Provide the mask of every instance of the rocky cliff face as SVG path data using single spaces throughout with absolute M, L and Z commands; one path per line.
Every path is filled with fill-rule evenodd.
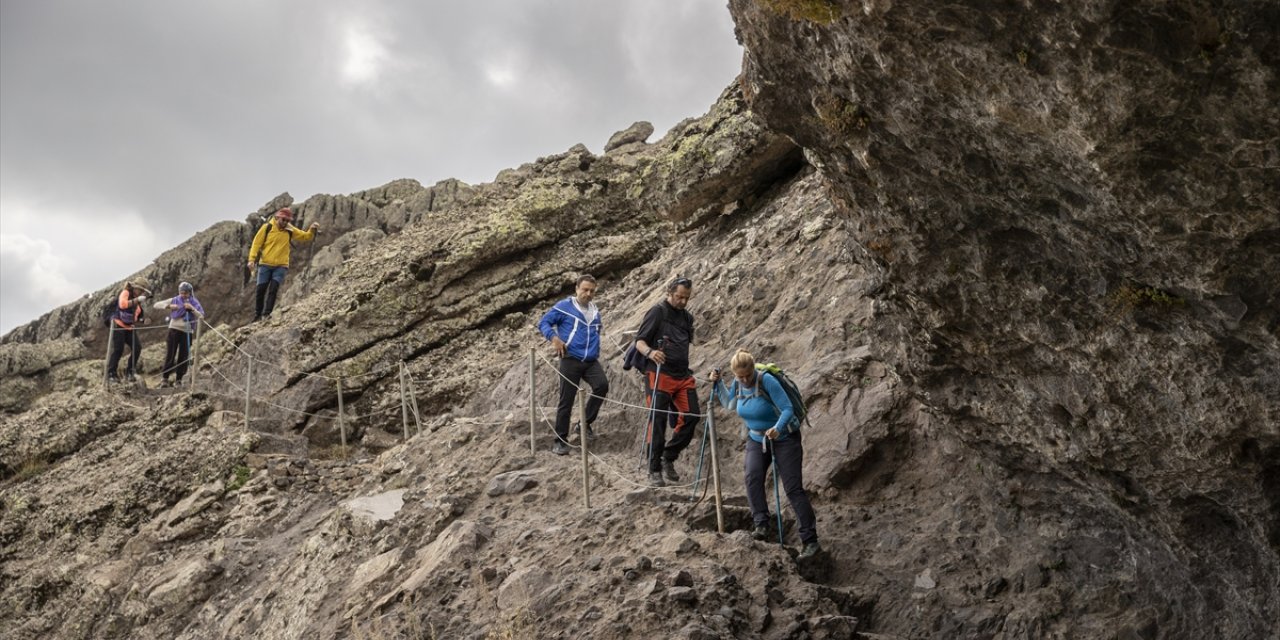
M 1018 511 L 983 535 L 936 539 L 938 550 L 974 544 L 948 572 L 984 571 L 1001 585 L 1014 577 L 1000 571 L 1014 538 L 1055 569 L 1046 587 L 977 601 L 975 585 L 943 577 L 933 597 L 951 601 L 914 621 L 897 620 L 888 627 L 914 637 L 940 628 L 971 635 L 1098 637 L 1264 637 L 1277 634 L 1280 458 L 1280 298 L 1280 200 L 1277 9 L 1272 3 L 1077 3 L 1029 6 L 1016 3 L 762 2 L 732 1 L 747 56 L 744 82 L 752 105 L 771 127 L 796 139 L 822 171 L 863 255 L 886 272 L 892 302 L 909 318 L 880 349 L 915 387 L 939 420 L 932 429 L 995 462 L 996 469 L 974 465 L 951 485 L 971 498 L 995 497 Z M 902 569 L 928 562 L 899 555 Z
M 1280 631 L 1280 454 L 1277 323 L 1276 37 L 1269 6 L 1169 3 L 1158 7 L 862 4 L 733 0 L 731 5 L 747 54 L 743 78 L 703 117 L 683 122 L 652 145 L 644 122 L 614 136 L 599 156 L 580 146 L 507 171 L 486 185 L 400 181 L 349 196 L 317 196 L 294 208 L 327 230 L 292 275 L 277 318 L 250 326 L 239 256 L 257 224 L 222 223 L 159 258 L 145 273 L 155 282 L 195 281 L 216 326 L 202 337 L 196 394 L 99 390 L 101 343 L 53 337 L 90 336 L 83 300 L 9 334 L 0 345 L 0 505 L 0 625 L 5 638 L 456 638 L 564 637 L 801 638 L 1124 638 L 1267 637 Z M 708 489 L 648 489 L 638 468 L 642 393 L 615 353 L 673 275 L 695 279 L 696 371 L 723 364 L 738 346 L 785 365 L 807 392 L 814 427 L 805 433 L 806 471 L 826 555 L 798 565 L 784 547 L 750 540 L 740 476 L 742 442 L 736 417 L 717 413 L 728 534 L 718 534 Z M 611 393 L 591 447 L 591 507 L 582 505 L 581 460 L 548 453 L 555 373 L 538 359 L 533 423 L 529 423 L 529 348 L 545 350 L 532 325 L 582 271 L 600 277 Z M 687 484 L 698 472 L 695 444 L 677 466 Z M 400 403 L 412 386 L 421 423 Z

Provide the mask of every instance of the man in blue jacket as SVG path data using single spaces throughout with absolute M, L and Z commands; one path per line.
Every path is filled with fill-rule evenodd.
M 549 340 L 560 359 L 560 389 L 555 428 L 557 437 L 551 452 L 560 455 L 569 454 L 568 439 L 569 426 L 574 400 L 581 380 L 585 379 L 593 390 L 586 406 L 587 439 L 595 439 L 593 426 L 609 387 L 607 378 L 599 360 L 602 323 L 599 310 L 592 301 L 597 289 L 597 283 L 591 275 L 582 275 L 577 279 L 575 294 L 557 303 L 544 315 L 539 324 L 539 331 Z

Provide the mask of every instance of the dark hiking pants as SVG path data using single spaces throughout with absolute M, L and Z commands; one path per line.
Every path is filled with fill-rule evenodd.
M 657 394 L 653 393 L 655 382 L 655 371 L 646 371 L 646 404 L 653 403 L 655 411 L 651 411 L 650 423 L 647 427 L 646 442 L 650 443 L 649 471 L 654 472 L 661 471 L 663 462 L 673 463 L 692 440 L 695 428 L 700 419 L 700 413 L 696 387 L 696 379 L 692 376 L 677 378 L 664 375 L 657 375 Z M 673 427 L 670 440 L 666 439 L 666 429 L 669 424 Z
M 125 375 L 136 373 L 138 360 L 142 346 L 135 330 L 131 329 L 123 329 L 118 326 L 112 331 L 111 339 L 110 354 L 107 365 L 108 375 L 112 378 L 118 377 L 118 365 L 127 345 L 130 349 L 130 354 Z
M 765 485 L 766 472 L 771 461 L 775 463 L 775 472 L 780 480 L 788 500 L 796 516 L 801 541 L 806 544 L 817 541 L 816 517 L 808 496 L 803 487 L 803 449 L 800 433 L 796 432 L 781 440 L 766 441 L 768 450 L 763 449 L 762 444 L 748 438 L 745 448 L 745 487 L 754 525 L 770 525 L 769 503 Z
M 176 375 L 176 380 L 180 382 L 188 370 L 189 361 L 190 333 L 177 329 L 171 329 L 167 332 L 166 345 L 166 352 L 162 374 L 163 379 L 168 379 L 170 375 Z
M 604 399 L 609 390 L 609 384 L 604 371 L 598 360 L 586 361 L 566 357 L 560 359 L 559 370 L 561 375 L 555 427 L 558 437 L 567 443 L 569 426 L 575 398 L 581 381 L 585 379 L 591 388 L 591 394 L 586 404 L 586 423 L 588 427 L 595 422 Z

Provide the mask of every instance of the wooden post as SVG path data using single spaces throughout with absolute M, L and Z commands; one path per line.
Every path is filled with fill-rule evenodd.
M 407 442 L 408 422 L 408 406 L 406 394 L 405 369 L 404 361 L 400 361 L 399 372 L 399 376 L 402 416 L 402 441 Z
M 583 390 L 579 388 L 580 427 L 579 442 L 582 455 L 583 476 L 584 506 L 589 509 L 590 505 L 589 455 L 587 439 L 586 400 L 587 393 Z
M 338 406 L 338 421 L 339 425 L 343 458 L 347 459 L 347 445 L 345 424 L 344 415 L 344 403 L 342 378 L 337 378 Z
M 252 366 L 253 358 L 246 353 L 247 364 L 246 369 L 244 408 L 244 429 L 246 432 L 250 430 L 250 397 L 252 374 Z
M 190 346 L 191 347 L 189 356 L 191 359 L 191 364 L 189 393 L 194 394 L 196 387 L 196 381 L 198 370 L 198 359 L 200 332 L 200 325 L 201 319 L 197 319 L 195 329 L 193 341 Z
M 103 387 L 104 391 L 109 389 L 111 371 L 109 369 L 111 348 L 114 339 L 115 327 L 114 318 L 109 321 L 109 330 L 106 351 L 104 359 Z
M 713 386 L 712 396 L 708 401 L 707 422 L 706 428 L 709 430 L 711 454 L 711 469 L 714 487 L 716 516 L 718 532 L 722 534 L 725 532 L 722 506 L 722 496 L 718 463 L 718 457 L 717 438 L 714 419 L 714 410 L 717 400 Z
M 534 348 L 530 348 L 529 357 L 529 382 L 530 386 L 529 399 L 530 435 L 530 443 L 531 453 L 536 453 L 535 433 L 536 423 L 536 378 L 535 374 L 536 362 L 536 352 Z

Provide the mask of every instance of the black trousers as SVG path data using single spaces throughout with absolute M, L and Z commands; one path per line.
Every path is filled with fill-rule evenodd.
M 775 466 L 775 473 L 780 481 L 790 504 L 796 515 L 801 543 L 817 542 L 816 516 L 803 485 L 803 448 L 799 431 L 782 440 L 766 440 L 767 448 L 748 438 L 745 448 L 745 471 L 744 476 L 747 498 L 755 525 L 770 524 L 769 503 L 765 486 L 765 475 L 771 461 Z
M 167 333 L 166 342 L 166 353 L 162 373 L 162 377 L 167 380 L 171 374 L 175 374 L 178 382 L 182 380 L 188 369 L 189 361 L 189 351 L 191 335 L 185 331 L 171 328 Z
M 126 346 L 130 347 L 130 355 L 127 366 L 126 374 L 135 374 L 142 346 L 135 330 L 131 329 L 123 329 L 116 325 L 111 334 L 111 340 L 110 353 L 107 365 L 108 375 L 112 378 L 118 378 L 118 366 Z
M 585 362 L 574 358 L 565 357 L 560 359 L 559 370 L 561 374 L 555 428 L 558 437 L 567 442 L 569 426 L 574 402 L 581 380 L 585 379 L 593 391 L 586 404 L 586 422 L 588 426 L 594 423 L 609 389 L 609 384 L 603 368 L 597 360 Z

